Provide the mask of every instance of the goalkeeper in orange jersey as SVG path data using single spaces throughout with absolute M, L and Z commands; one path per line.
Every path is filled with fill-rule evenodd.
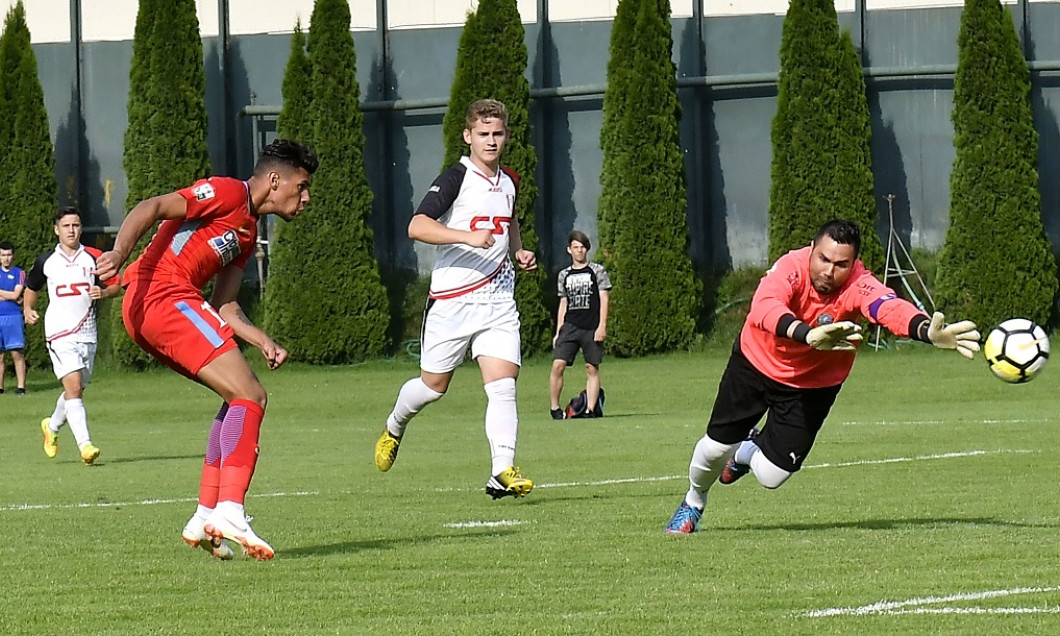
M 980 335 L 970 320 L 946 325 L 944 315 L 937 312 L 930 317 L 897 295 L 867 270 L 858 258 L 861 241 L 859 226 L 847 220 L 830 220 L 819 229 L 811 245 L 785 254 L 764 275 L 754 295 L 748 315 L 722 377 L 705 435 L 696 443 L 689 467 L 690 488 L 665 529 L 670 534 L 698 532 L 709 489 L 717 481 L 727 485 L 752 472 L 763 487 L 776 489 L 801 468 L 828 413 L 851 370 L 861 335 L 857 320 L 863 317 L 899 336 L 927 342 L 941 349 L 954 349 L 969 359 L 978 351 Z M 761 431 L 755 427 L 764 415 L 766 419 Z

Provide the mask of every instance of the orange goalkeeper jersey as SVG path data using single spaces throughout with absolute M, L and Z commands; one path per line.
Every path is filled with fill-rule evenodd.
M 818 351 L 807 345 L 778 334 L 778 323 L 785 315 L 792 315 L 812 327 L 846 320 L 857 321 L 863 316 L 872 324 L 879 324 L 899 337 L 909 337 L 912 319 L 925 316 L 916 306 L 898 297 L 857 260 L 845 285 L 833 294 L 824 297 L 814 289 L 810 280 L 809 262 L 812 248 L 808 246 L 788 253 L 780 258 L 762 278 L 753 298 L 748 316 L 740 334 L 740 345 L 743 354 L 761 373 L 783 384 L 799 388 L 818 388 L 838 385 L 845 381 L 851 370 L 855 357 L 855 351 Z

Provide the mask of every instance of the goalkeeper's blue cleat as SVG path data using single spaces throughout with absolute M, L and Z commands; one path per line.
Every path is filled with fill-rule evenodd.
M 681 504 L 672 517 L 664 531 L 669 534 L 688 534 L 700 531 L 700 522 L 703 512 L 691 506 L 683 499 Z
M 725 486 L 733 483 L 751 471 L 750 465 L 736 462 L 734 458 L 730 458 L 725 465 L 719 476 L 718 481 Z

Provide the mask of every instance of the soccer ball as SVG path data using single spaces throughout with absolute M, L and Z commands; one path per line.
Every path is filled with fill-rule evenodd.
M 983 351 L 991 371 L 1002 380 L 1012 383 L 1021 383 L 1030 381 L 1042 370 L 1048 361 L 1050 350 L 1049 340 L 1041 327 L 1028 319 L 1014 318 L 1003 322 L 990 332 L 984 344 Z

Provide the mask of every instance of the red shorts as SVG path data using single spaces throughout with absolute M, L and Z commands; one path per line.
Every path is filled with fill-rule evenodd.
M 198 293 L 173 294 L 147 300 L 138 292 L 135 282 L 126 291 L 123 301 L 123 320 L 127 331 L 139 346 L 170 367 L 185 376 L 194 379 L 202 368 L 225 352 L 237 348 L 233 330 Z

